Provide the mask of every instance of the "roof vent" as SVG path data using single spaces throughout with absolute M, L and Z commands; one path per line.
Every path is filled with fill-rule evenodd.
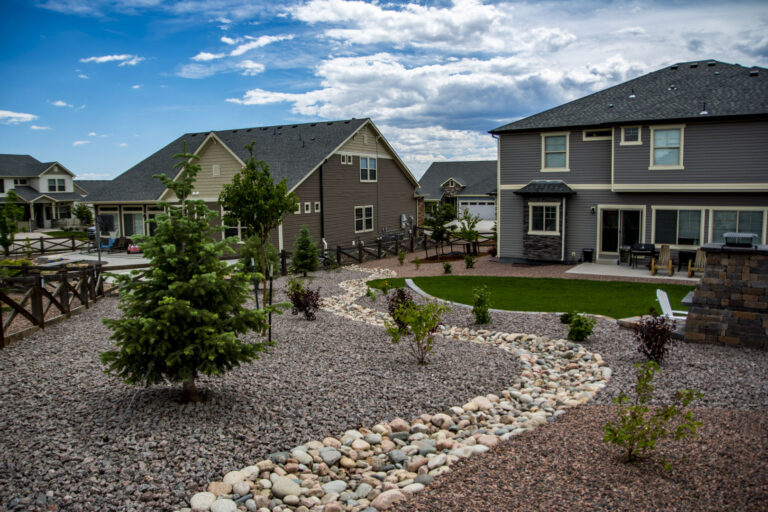
M 349 124 L 350 122 L 350 120 L 346 120 L 345 122 L 344 120 L 344 124 Z
M 194 137 L 198 134 L 195 133 L 190 134 L 191 137 Z
M 702 110 L 699 114 L 700 115 L 708 115 L 708 112 L 706 108 L 706 104 L 704 101 L 703 105 Z
M 632 87 L 631 92 L 631 94 L 629 96 L 630 99 L 635 99 L 636 97 L 636 95 L 634 90 Z
M 755 69 L 751 70 L 750 71 L 749 76 L 754 77 L 759 76 L 759 70 Z
M 678 65 L 674 65 L 670 67 L 670 70 L 676 70 L 678 69 Z
M 329 125 L 329 126 L 333 124 L 333 122 L 328 122 L 327 125 Z
M 716 65 L 716 61 L 709 61 L 707 64 L 708 67 L 712 67 Z
M 613 108 L 614 105 L 611 103 L 609 103 L 608 106 L 608 108 Z
M 719 71 L 715 71 L 714 73 L 716 76 L 721 74 L 720 73 Z
M 292 125 L 292 128 L 297 128 L 298 125 Z
M 282 126 L 277 126 L 277 129 L 280 130 L 284 127 Z
M 231 133 L 237 133 L 238 130 L 232 130 Z
M 244 130 L 247 132 L 251 132 L 251 131 L 250 127 L 249 129 Z
M 671 84 L 668 88 L 668 90 L 672 91 L 677 90 L 677 86 L 675 84 Z
M 690 68 L 696 68 L 698 67 L 698 63 L 691 63 L 690 66 Z
M 310 126 L 312 127 L 314 127 L 318 124 L 316 123 L 311 123 Z

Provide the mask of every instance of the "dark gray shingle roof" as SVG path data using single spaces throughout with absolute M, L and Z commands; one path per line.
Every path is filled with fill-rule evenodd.
M 37 177 L 55 162 L 45 163 L 41 162 L 29 155 L 0 154 L 0 176 L 5 177 Z
M 498 133 L 568 127 L 608 125 L 647 121 L 697 119 L 768 114 L 768 69 L 757 67 L 748 68 L 740 65 L 711 60 L 675 64 L 554 108 L 494 129 L 490 133 Z M 706 105 L 707 115 L 700 115 Z
M 566 184 L 561 180 L 533 180 L 514 194 L 532 196 L 555 196 L 572 195 L 576 193 Z
M 220 140 L 244 162 L 248 157 L 248 152 L 245 148 L 246 144 L 255 141 L 254 156 L 267 162 L 276 181 L 286 179 L 289 188 L 295 186 L 300 180 L 365 123 L 369 119 L 352 119 L 339 121 L 295 124 L 213 131 Z M 158 199 L 164 191 L 162 184 L 153 175 L 163 173 L 170 177 L 176 175 L 174 154 L 181 153 L 185 140 L 188 152 L 194 153 L 211 132 L 198 132 L 183 135 L 111 181 L 77 181 L 88 193 L 87 200 L 99 202 L 126 201 L 153 201 Z
M 442 196 L 441 184 L 450 178 L 457 180 L 466 187 L 459 194 L 466 195 L 474 194 L 483 195 L 495 192 L 497 181 L 496 177 L 497 167 L 497 160 L 489 160 L 487 161 L 459 161 L 433 162 L 419 181 L 420 187 L 417 193 L 424 194 L 426 200 L 439 200 Z
M 42 196 L 46 196 L 57 201 L 82 201 L 84 197 L 79 194 L 71 192 L 40 192 L 28 186 L 15 186 L 13 189 L 20 198 L 27 202 L 30 202 Z

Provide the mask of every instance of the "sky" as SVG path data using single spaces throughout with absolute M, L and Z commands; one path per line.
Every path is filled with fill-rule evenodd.
M 496 144 L 488 130 L 677 62 L 712 59 L 749 66 L 768 66 L 768 3 L 743 1 L 597 1 L 496 2 L 477 0 L 415 0 L 408 2 L 341 0 L 256 1 L 244 0 L 1 0 L 0 17 L 0 153 L 29 154 L 43 162 L 58 161 L 82 179 L 111 179 L 184 133 L 329 120 L 370 117 L 417 178 L 433 161 L 496 159 Z

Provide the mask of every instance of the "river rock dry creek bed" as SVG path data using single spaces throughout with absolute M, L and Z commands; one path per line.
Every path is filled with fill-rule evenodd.
M 511 397 L 508 390 L 526 372 L 519 355 L 490 346 L 438 336 L 430 365 L 418 368 L 402 347 L 392 346 L 382 328 L 321 311 L 315 323 L 287 314 L 275 318 L 273 336 L 279 342 L 262 358 L 217 378 L 200 379 L 209 400 L 203 404 L 176 404 L 177 388 L 157 387 L 138 391 L 103 373 L 97 354 L 111 347 L 108 330 L 99 322 L 102 317 L 119 315 L 116 299 L 106 299 L 83 314 L 19 342 L 0 352 L 0 505 L 7 510 L 172 510 L 187 506 L 189 498 L 214 482 L 247 483 L 251 495 L 273 486 L 281 475 L 264 465 L 265 458 L 296 473 L 303 472 L 295 455 L 311 466 L 332 449 L 348 457 L 346 447 L 321 446 L 327 436 L 338 436 L 337 443 L 363 451 L 382 437 L 410 445 L 445 421 L 440 412 L 460 422 L 463 415 L 476 420 Z M 691 359 L 682 353 L 692 346 L 685 345 L 669 361 L 679 376 L 666 375 L 669 384 L 694 382 L 712 390 L 705 406 L 732 409 L 752 409 L 758 418 L 764 418 L 767 402 L 765 355 L 727 348 L 725 353 L 706 351 L 718 347 L 695 347 Z M 585 348 L 603 355 L 614 373 L 607 390 L 596 394 L 597 402 L 609 402 L 613 383 L 632 382 L 627 367 L 637 360 L 630 334 L 603 320 Z M 325 501 L 327 511 L 340 510 L 339 498 L 365 506 L 361 493 L 372 498 L 416 484 L 404 480 L 379 482 L 379 494 L 360 492 L 362 483 L 375 489 L 377 482 L 358 479 L 351 485 L 338 483 L 338 474 L 329 474 L 317 481 L 324 497 L 336 493 L 336 500 Z M 454 469 L 397 509 L 458 510 L 449 501 L 462 497 L 460 492 L 442 502 L 434 492 L 447 482 L 464 478 L 466 469 L 493 456 L 485 454 L 457 463 Z M 559 327 L 554 316 L 506 313 L 487 330 L 554 335 Z M 323 297 L 345 293 L 337 284 L 367 275 L 351 270 L 317 274 L 312 286 L 319 286 Z M 536 444 L 536 436 L 557 432 L 564 418 L 519 434 L 490 451 Z M 437 451 L 423 443 L 423 454 L 404 453 L 406 466 L 424 482 L 421 457 L 431 460 L 451 452 L 445 441 Z M 495 488 L 487 485 L 484 508 L 473 508 L 468 498 L 466 510 L 510 510 L 500 501 L 492 507 Z M 317 503 L 265 503 L 273 509 L 298 510 L 309 504 L 319 510 L 320 493 L 301 496 L 318 499 Z M 486 446 L 476 440 L 484 434 L 501 438 L 515 430 L 499 431 L 462 438 L 468 446 Z M 752 480 L 751 500 L 765 490 L 765 470 Z M 450 410 L 479 396 L 491 399 L 474 401 L 478 410 Z M 755 461 L 765 460 L 765 435 L 761 450 L 750 450 Z M 312 461 L 301 454 L 279 453 L 302 445 Z M 475 469 L 476 481 L 499 476 Z M 226 474 L 249 467 L 249 475 Z M 452 318 L 453 324 L 469 328 L 471 324 Z M 579 406 L 567 416 L 595 406 Z M 394 418 L 409 419 L 406 427 Z M 240 495 L 225 487 L 234 500 Z M 407 429 L 397 436 L 387 431 Z M 339 467 L 326 464 L 332 473 Z

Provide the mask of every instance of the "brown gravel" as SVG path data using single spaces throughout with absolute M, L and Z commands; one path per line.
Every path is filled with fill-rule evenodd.
M 438 479 L 424 491 L 391 511 L 398 512 L 416 512 L 449 511 L 477 512 L 546 510 L 675 511 L 768 511 L 768 413 L 710 409 L 695 410 L 695 416 L 705 423 L 696 439 L 660 443 L 655 455 L 672 463 L 672 469 L 666 472 L 659 462 L 647 461 L 627 465 L 620 460 L 621 448 L 602 442 L 602 426 L 615 417 L 611 406 L 586 405 L 570 411 L 556 421 L 521 435 L 480 456 L 458 462 L 450 473 Z

